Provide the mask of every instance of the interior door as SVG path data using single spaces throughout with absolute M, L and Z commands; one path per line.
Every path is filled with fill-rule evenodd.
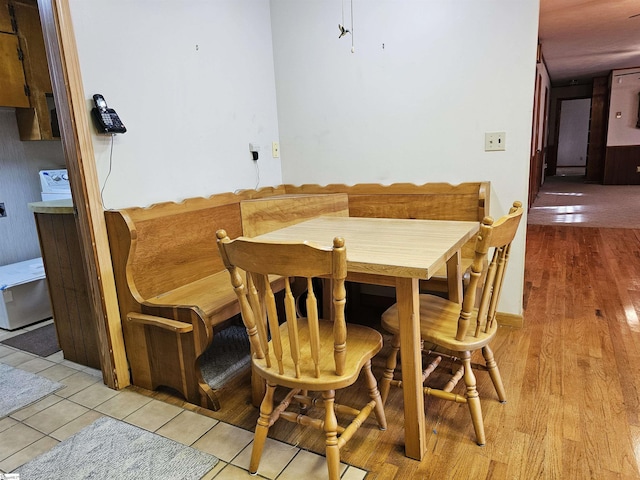
M 589 129 L 591 105 L 591 98 L 577 98 L 575 99 L 562 99 L 560 107 L 557 161 L 557 170 L 562 168 L 575 170 L 575 172 L 584 175 L 586 168 L 589 137 Z

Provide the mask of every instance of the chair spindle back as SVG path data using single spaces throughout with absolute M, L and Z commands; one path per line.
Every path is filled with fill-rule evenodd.
M 476 302 L 476 295 L 478 284 L 483 275 L 483 268 L 487 269 L 477 311 L 475 329 L 473 335 L 477 337 L 481 331 L 486 332 L 492 327 L 495 320 L 496 310 L 502 287 L 505 269 L 508 263 L 511 245 L 517 231 L 523 213 L 522 202 L 515 201 L 508 214 L 502 217 L 495 224 L 491 217 L 484 217 L 476 241 L 474 261 L 471 268 L 469 284 L 466 289 L 459 319 L 456 340 L 462 340 L 467 335 Z M 485 267 L 485 259 L 493 247 L 493 252 L 490 263 Z
M 267 367 L 277 369 L 279 375 L 287 375 L 295 378 L 312 377 L 318 378 L 330 367 L 320 356 L 320 344 L 328 339 L 320 339 L 318 301 L 314 286 L 313 277 L 331 278 L 333 287 L 333 325 L 334 360 L 330 365 L 333 375 L 343 375 L 346 355 L 346 326 L 344 313 L 346 300 L 345 280 L 347 271 L 344 239 L 338 237 L 334 239 L 332 248 L 319 247 L 303 242 L 269 242 L 240 237 L 231 241 L 224 230 L 218 230 L 217 235 L 218 245 L 222 259 L 231 276 L 231 281 L 240 304 L 242 318 L 248 333 L 254 358 L 265 359 Z M 297 319 L 295 301 L 291 284 L 295 278 L 306 278 L 307 294 L 306 303 L 307 319 Z M 282 328 L 275 297 L 268 279 L 273 275 L 284 277 L 284 315 L 287 326 Z M 286 372 L 285 355 L 290 355 L 294 371 Z M 307 322 L 308 329 L 298 329 L 301 322 Z M 299 330 L 309 333 L 303 337 L 299 334 Z M 273 350 L 269 351 L 269 340 Z

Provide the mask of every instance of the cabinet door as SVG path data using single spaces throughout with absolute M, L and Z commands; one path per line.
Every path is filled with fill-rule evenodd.
M 14 31 L 13 25 L 11 21 L 11 16 L 9 12 L 9 5 L 8 0 L 0 0 L 0 32 L 13 33 Z
M 17 35 L 24 53 L 24 71 L 26 82 L 30 90 L 30 109 L 16 109 L 16 114 L 21 140 L 52 140 L 51 108 L 47 101 L 48 94 L 52 98 L 52 88 L 46 55 L 45 46 L 37 4 L 29 0 L 13 0 L 14 14 L 17 27 Z
M 24 69 L 27 82 L 31 90 L 36 90 L 42 92 L 52 92 L 52 88 L 47 61 L 43 35 L 38 8 L 36 5 L 18 0 L 14 0 L 13 4 L 14 6 L 15 18 L 17 26 L 17 33 L 25 55 Z
M 13 107 L 29 107 L 29 99 L 25 92 L 25 80 L 22 61 L 18 58 L 19 45 L 18 38 L 15 34 L 0 33 L 0 65 L 1 69 L 0 80 L 0 106 Z

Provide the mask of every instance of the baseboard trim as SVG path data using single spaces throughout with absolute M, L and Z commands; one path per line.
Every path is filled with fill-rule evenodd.
M 496 312 L 496 320 L 500 326 L 506 326 L 520 328 L 524 327 L 524 322 L 523 315 L 518 315 L 509 313 L 501 312 Z

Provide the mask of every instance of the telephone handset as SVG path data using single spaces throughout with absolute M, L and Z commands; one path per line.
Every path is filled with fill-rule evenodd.
M 97 128 L 101 133 L 110 134 L 121 133 L 125 133 L 126 129 L 115 110 L 108 107 L 106 102 L 103 96 L 99 94 L 94 94 L 93 98 L 95 106 L 92 110 L 93 117 Z

